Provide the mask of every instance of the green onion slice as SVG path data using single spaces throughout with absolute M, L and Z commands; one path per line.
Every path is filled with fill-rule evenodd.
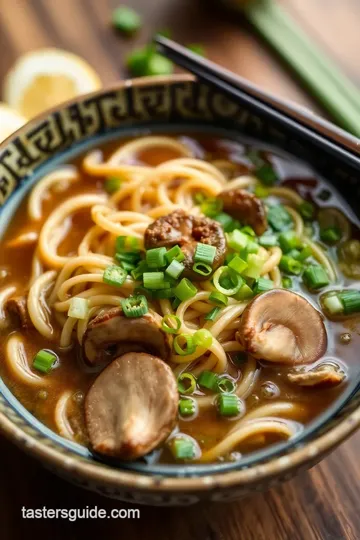
M 183 264 L 178 261 L 177 259 L 173 259 L 168 267 L 166 268 L 165 273 L 171 277 L 171 278 L 176 279 L 180 276 L 184 269 L 185 268 Z
M 174 339 L 173 346 L 176 353 L 181 356 L 185 356 L 193 354 L 196 350 L 196 346 L 194 342 L 193 336 L 188 334 L 179 334 Z
M 58 358 L 56 354 L 51 351 L 46 350 L 42 348 L 36 355 L 33 361 L 33 368 L 43 373 L 47 373 L 51 370 Z
M 195 345 L 202 348 L 209 349 L 211 346 L 213 342 L 213 337 L 210 331 L 206 329 L 203 328 L 196 331 L 193 336 L 194 341 Z
M 216 392 L 217 388 L 218 375 L 210 371 L 204 371 L 199 375 L 198 380 L 198 384 L 202 387 Z
M 192 269 L 194 272 L 199 274 L 203 276 L 209 276 L 212 272 L 213 270 L 211 265 L 201 262 L 197 262 L 193 265 Z
M 82 320 L 86 319 L 89 313 L 89 300 L 84 298 L 78 297 L 74 297 L 70 300 L 70 304 L 68 312 L 68 316 L 74 318 Z
M 173 259 L 175 259 L 179 262 L 182 262 L 185 258 L 185 256 L 180 247 L 181 246 L 175 245 L 168 251 L 167 252 L 165 256 L 166 259 L 169 264 L 171 263 Z
M 205 315 L 204 319 L 208 321 L 214 321 L 221 310 L 221 308 L 219 307 L 214 307 L 210 312 Z
M 174 458 L 178 460 L 191 460 L 195 458 L 196 454 L 196 449 L 194 441 L 192 439 L 183 437 L 177 437 L 172 441 L 170 446 L 173 454 Z
M 235 391 L 236 385 L 235 381 L 234 381 L 227 376 L 225 375 L 226 376 L 218 377 L 217 384 L 218 391 L 221 393 L 232 393 Z
M 235 272 L 231 273 L 228 267 L 223 266 L 217 269 L 213 277 L 213 282 L 216 289 L 223 294 L 227 296 L 231 296 L 237 293 L 242 285 L 243 281 L 241 277 Z M 224 281 L 224 278 L 228 278 L 228 280 Z
M 209 301 L 216 304 L 221 305 L 227 305 L 228 303 L 228 297 L 222 293 L 218 291 L 212 291 L 210 295 L 209 296 Z
M 180 374 L 178 378 L 178 390 L 180 394 L 187 395 L 194 393 L 196 389 L 196 378 L 190 373 L 185 372 L 185 373 Z
M 123 183 L 123 179 L 122 179 L 118 177 L 113 176 L 106 178 L 106 179 L 104 183 L 104 189 L 105 189 L 107 193 L 112 194 L 118 191 L 121 187 Z
M 167 282 L 165 280 L 164 272 L 144 272 L 143 277 L 143 283 L 145 288 L 148 289 L 153 290 L 170 288 L 170 284 Z
M 241 410 L 241 401 L 236 395 L 232 394 L 223 393 L 219 395 L 217 402 L 218 409 L 221 416 L 230 417 L 236 416 L 240 414 Z
M 161 247 L 152 249 L 146 251 L 146 262 L 150 270 L 151 269 L 158 269 L 162 268 L 167 265 L 166 264 L 165 253 L 166 255 L 166 248 L 165 247 Z
M 197 409 L 197 405 L 195 400 L 190 398 L 181 398 L 179 402 L 179 413 L 182 417 L 186 417 L 193 416 L 195 413 Z
M 176 334 L 180 329 L 182 324 L 180 318 L 177 316 L 173 314 L 168 314 L 163 317 L 161 324 L 163 330 L 167 333 L 172 334 Z
M 194 257 L 194 261 L 197 262 L 201 262 L 206 264 L 207 265 L 212 265 L 214 261 L 216 254 L 216 247 L 208 244 L 198 243 L 197 244 Z
M 311 290 L 317 290 L 326 286 L 330 284 L 329 278 L 324 268 L 320 266 L 312 265 L 304 270 L 303 276 L 303 280 L 307 287 Z
M 174 290 L 175 294 L 175 295 L 179 300 L 184 301 L 185 301 L 195 296 L 198 291 L 198 290 L 187 278 L 183 278 Z

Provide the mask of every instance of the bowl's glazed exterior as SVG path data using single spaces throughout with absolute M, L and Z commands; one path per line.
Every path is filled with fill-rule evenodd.
M 66 159 L 68 151 L 81 151 L 88 144 L 99 143 L 110 134 L 128 135 L 146 133 L 153 128 L 166 132 L 171 128 L 185 131 L 190 127 L 201 131 L 207 127 L 228 130 L 260 139 L 290 151 L 307 160 L 321 172 L 325 172 L 332 182 L 355 200 L 360 190 L 352 170 L 334 160 L 324 158 L 319 150 L 298 143 L 267 124 L 257 115 L 240 107 L 221 94 L 187 76 L 140 79 L 119 84 L 116 88 L 81 97 L 30 122 L 0 146 L 0 228 L 5 226 L 4 214 L 12 214 L 12 202 L 24 192 L 29 185 L 59 161 Z M 28 453 L 37 458 L 48 468 L 69 481 L 107 496 L 138 504 L 163 505 L 187 505 L 206 499 L 217 501 L 228 501 L 240 498 L 256 491 L 262 491 L 314 465 L 359 427 L 360 421 L 360 392 L 354 394 L 344 407 L 306 437 L 291 447 L 282 448 L 276 455 L 266 452 L 253 464 L 246 463 L 230 464 L 220 468 L 210 465 L 198 470 L 194 467 L 178 466 L 154 469 L 150 466 L 114 468 L 94 460 L 88 452 L 54 434 L 31 416 L 19 403 L 0 380 L 0 432 Z M 344 144 L 350 145 L 346 136 L 334 128 L 334 139 L 343 138 Z M 318 127 L 324 129 L 321 120 Z

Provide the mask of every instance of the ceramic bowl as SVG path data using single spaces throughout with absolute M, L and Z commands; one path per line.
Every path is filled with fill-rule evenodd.
M 266 122 L 259 114 L 241 107 L 220 93 L 186 75 L 166 78 L 150 78 L 124 82 L 113 88 L 78 98 L 31 121 L 0 146 L 0 231 L 5 228 L 19 202 L 30 187 L 56 165 L 83 151 L 89 146 L 117 137 L 141 135 L 150 131 L 163 133 L 197 131 L 220 133 L 230 137 L 244 136 L 259 140 L 296 155 L 309 163 L 338 187 L 350 202 L 359 201 L 359 183 L 352 169 L 334 156 L 326 158 L 319 149 L 299 141 Z M 283 443 L 253 454 L 240 462 L 198 466 L 179 465 L 169 466 L 134 463 L 115 468 L 95 460 L 85 448 L 61 438 L 36 420 L 17 400 L 0 379 L 0 432 L 29 454 L 37 458 L 49 469 L 73 483 L 104 495 L 137 504 L 164 505 L 189 505 L 204 499 L 215 501 L 230 501 L 267 488 L 292 477 L 300 471 L 311 467 L 358 428 L 360 421 L 360 392 L 353 391 L 339 410 L 339 403 L 306 429 L 299 440 Z M 334 144 L 354 147 L 355 141 L 331 125 L 311 116 L 311 122 L 334 139 Z M 297 109 L 298 118 L 309 116 L 307 112 Z

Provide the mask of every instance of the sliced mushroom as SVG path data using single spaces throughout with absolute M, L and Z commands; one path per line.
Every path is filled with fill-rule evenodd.
M 172 213 L 156 220 L 146 229 L 144 242 L 146 249 L 150 249 L 164 246 L 169 248 L 175 245 L 180 246 L 185 255 L 185 259 L 183 262 L 185 269 L 182 275 L 196 281 L 209 279 L 209 276 L 202 276 L 192 270 L 194 263 L 194 256 L 197 243 L 202 243 L 211 245 L 216 247 L 216 255 L 212 266 L 214 270 L 223 264 L 226 253 L 226 241 L 223 229 L 219 223 L 211 219 L 205 217 L 189 215 L 182 210 L 177 210 Z
M 314 362 L 324 354 L 327 346 L 327 334 L 321 314 L 303 297 L 290 291 L 281 289 L 274 289 L 255 297 L 247 306 L 242 316 L 237 336 L 238 340 L 242 343 L 246 351 L 256 358 L 276 363 L 297 365 Z
M 324 387 L 328 388 L 338 386 L 345 378 L 345 373 L 339 370 L 338 366 L 330 364 L 325 364 L 319 366 L 315 369 L 309 371 L 289 373 L 287 377 L 291 383 L 304 387 Z
M 176 381 L 170 367 L 157 357 L 148 354 L 132 352 L 124 355 L 114 361 L 102 371 L 91 387 L 85 399 L 85 419 L 91 447 L 95 452 L 125 460 L 133 460 L 145 455 L 154 449 L 168 437 L 172 430 L 176 421 L 179 399 Z
M 162 330 L 156 315 L 149 312 L 144 316 L 136 318 L 128 318 L 123 315 L 121 308 L 114 308 L 107 311 L 102 312 L 90 322 L 84 335 L 83 342 L 83 353 L 89 364 L 93 365 L 104 364 L 127 352 L 134 352 L 139 351 L 153 353 L 165 360 L 169 357 L 171 349 L 168 335 Z
M 29 329 L 33 328 L 33 324 L 30 317 L 27 306 L 27 296 L 16 296 L 8 299 L 5 305 L 5 309 L 11 318 L 12 317 L 18 326 L 24 329 Z
M 254 230 L 258 236 L 262 235 L 267 229 L 267 220 L 265 207 L 262 201 L 253 194 L 239 188 L 234 188 L 236 189 L 224 190 L 217 196 L 222 200 L 224 211 L 247 225 L 250 225 Z

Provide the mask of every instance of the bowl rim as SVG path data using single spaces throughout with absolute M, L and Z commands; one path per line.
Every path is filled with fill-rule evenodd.
M 202 492 L 211 489 L 232 488 L 259 482 L 284 473 L 316 459 L 329 452 L 358 429 L 360 425 L 360 404 L 354 411 L 346 416 L 334 427 L 314 440 L 292 449 L 288 454 L 271 458 L 268 462 L 254 464 L 248 468 L 197 475 L 196 471 L 190 476 L 168 476 L 160 477 L 154 474 L 112 467 L 96 461 L 91 461 L 78 455 L 67 455 L 55 447 L 51 447 L 41 440 L 25 431 L 0 411 L 0 433 L 19 447 L 50 468 L 56 468 L 79 478 L 85 478 L 90 481 L 106 484 L 108 487 L 134 489 L 144 491 L 155 491 L 160 493 L 179 492 Z M 62 103 L 33 118 L 0 144 L 0 154 L 17 137 L 26 133 L 33 124 L 37 124 L 56 112 L 96 96 L 133 87 L 151 86 L 155 84 L 169 85 L 178 82 L 192 82 L 196 80 L 191 74 L 177 74 L 169 76 L 147 77 L 125 80 L 77 97 Z M 304 115 L 305 120 L 310 113 L 312 122 L 316 123 L 320 130 L 328 130 L 331 125 L 305 108 L 294 104 L 294 110 L 298 116 Z M 346 143 L 348 134 L 334 126 L 335 138 L 338 143 L 339 131 Z M 288 109 L 292 107 L 292 102 L 282 100 Z M 272 98 L 271 94 L 263 93 Z M 263 91 L 258 87 L 258 93 Z

